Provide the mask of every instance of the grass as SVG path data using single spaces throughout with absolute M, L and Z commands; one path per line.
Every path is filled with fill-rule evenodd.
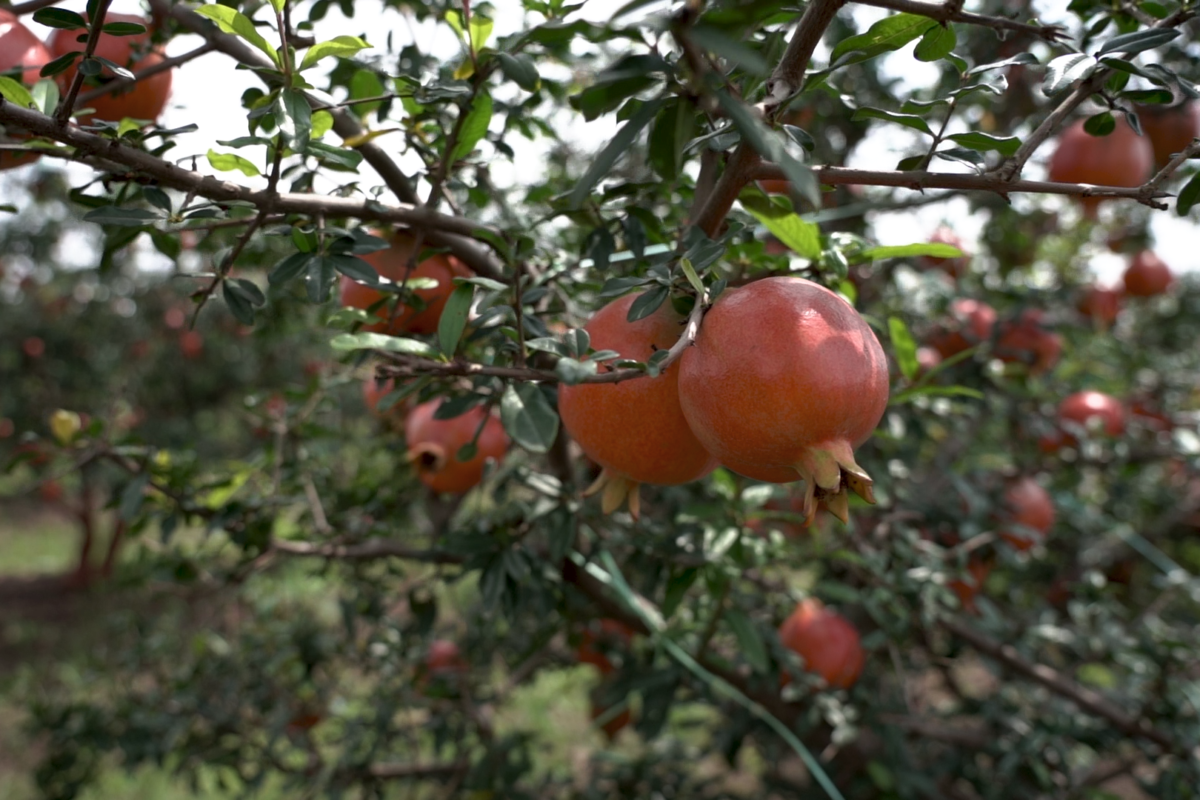
M 75 565 L 79 534 L 77 526 L 64 515 L 51 512 L 30 516 L 11 516 L 6 513 L 0 513 L 0 575 L 7 577 L 28 577 L 36 575 L 64 573 Z

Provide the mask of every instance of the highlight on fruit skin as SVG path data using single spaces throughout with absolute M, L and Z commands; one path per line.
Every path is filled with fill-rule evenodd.
M 811 524 L 820 500 L 843 522 L 848 521 L 850 491 L 874 504 L 873 479 L 856 463 L 853 450 L 869 438 L 886 410 L 889 393 L 888 365 L 882 347 L 870 327 L 846 300 L 816 283 L 796 277 L 770 277 L 724 292 L 705 316 L 695 343 L 680 359 L 679 396 L 684 415 L 701 443 L 729 469 L 752 478 L 778 484 L 805 480 L 802 508 L 807 524 Z
M 1126 422 L 1126 412 L 1123 404 L 1116 398 L 1104 393 L 1092 390 L 1085 390 L 1070 395 L 1062 400 L 1059 406 L 1059 420 L 1069 426 L 1093 430 L 1099 429 L 1109 436 L 1116 437 L 1124 433 Z M 1067 439 L 1073 443 L 1075 438 L 1071 436 Z
M 640 513 L 640 484 L 677 485 L 699 479 L 716 467 L 716 461 L 689 427 L 680 406 L 678 381 L 679 366 L 674 363 L 655 377 L 637 378 L 617 383 L 559 385 L 558 408 L 564 427 L 587 456 L 603 468 L 599 478 L 585 491 L 585 495 L 601 494 L 603 513 L 610 513 L 626 502 L 634 518 Z M 631 323 L 627 320 L 629 309 L 640 295 L 626 295 L 602 307 L 585 326 L 593 350 L 614 350 L 627 360 L 647 361 L 656 351 L 672 347 L 682 334 L 684 321 L 666 302 L 649 316 Z
M 481 483 L 487 459 L 501 460 L 509 447 L 509 439 L 499 419 L 479 405 L 454 418 L 443 420 L 435 419 L 434 415 L 441 402 L 439 398 L 416 406 L 409 414 L 405 422 L 405 436 L 409 449 L 407 457 L 414 467 L 421 482 L 436 492 L 459 494 L 464 493 Z M 472 457 L 464 461 L 459 459 L 460 448 L 475 441 L 477 450 Z
M 839 614 L 827 608 L 816 598 L 808 598 L 800 602 L 779 628 L 778 635 L 783 646 L 797 653 L 804 661 L 806 670 L 821 675 L 832 688 L 849 689 L 857 682 L 866 661 L 859 634 L 853 624 Z M 790 675 L 784 671 L 781 682 L 785 685 L 790 682 Z

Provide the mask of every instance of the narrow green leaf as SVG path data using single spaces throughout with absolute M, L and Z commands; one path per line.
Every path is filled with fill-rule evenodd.
M 1187 214 L 1200 198 L 1200 173 L 1196 173 L 1179 193 L 1177 201 L 1176 210 L 1178 215 L 1183 216 Z
M 919 363 L 917 359 L 917 344 L 903 320 L 894 316 L 888 318 L 889 332 L 897 362 L 905 378 L 912 380 L 916 375 L 919 369 Z
M 232 8 L 221 5 L 213 4 L 202 6 L 194 11 L 199 14 L 214 21 L 222 32 L 239 36 L 270 57 L 277 68 L 282 66 L 278 52 L 262 36 L 249 18 Z
M 1009 137 L 995 136 L 980 132 L 950 134 L 946 138 L 968 149 L 985 152 L 990 151 L 996 151 L 1007 157 L 1012 155 L 1019 149 L 1021 142 L 1017 137 Z
M 209 148 L 206 156 L 211 166 L 219 171 L 239 171 L 248 177 L 255 177 L 261 174 L 257 167 L 250 161 L 235 154 L 221 154 Z
M 454 163 L 471 153 L 479 141 L 486 135 L 493 114 L 493 103 L 491 97 L 485 92 L 481 92 L 476 98 L 461 127 L 459 138 L 450 159 L 450 163 Z
M 332 339 L 330 344 L 333 349 L 341 351 L 347 351 L 369 349 L 433 358 L 438 357 L 438 351 L 429 344 L 415 339 L 391 336 L 369 332 L 351 333 L 340 334 Z
M 502 422 L 511 439 L 525 449 L 538 454 L 548 452 L 558 434 L 559 416 L 539 386 L 532 383 L 508 384 L 501 399 L 500 408 Z
M 723 91 L 718 91 L 717 96 L 719 102 L 748 144 L 764 158 L 774 162 L 782 169 L 793 190 L 818 209 L 821 204 L 821 191 L 813 172 L 788 151 L 787 141 L 781 133 L 769 128 L 740 100 Z
M 277 107 L 277 121 L 285 142 L 293 151 L 300 152 L 305 151 L 310 141 L 312 126 L 311 118 L 312 114 L 311 107 L 302 92 L 292 89 L 283 89 Z
M 473 51 L 477 53 L 483 50 L 490 38 L 493 30 L 494 24 L 493 20 L 483 16 L 477 12 L 472 14 L 470 20 L 468 28 L 470 45 Z
M 296 278 L 303 273 L 314 256 L 311 252 L 299 252 L 291 255 L 279 262 L 268 275 L 268 282 L 273 285 L 285 283 Z
M 857 63 L 900 48 L 917 38 L 922 36 L 931 28 L 937 25 L 936 21 L 927 17 L 903 13 L 884 18 L 875 23 L 865 33 L 847 38 L 836 45 L 830 57 L 830 66 Z
M 656 100 L 643 104 L 637 111 L 617 132 L 609 143 L 593 160 L 588 170 L 576 185 L 568 199 L 568 207 L 574 209 L 579 208 L 594 186 L 608 173 L 619 158 L 627 152 L 642 129 L 651 122 L 661 106 L 661 101 Z
M 764 57 L 752 47 L 744 42 L 733 38 L 715 27 L 699 24 L 687 30 L 687 35 L 704 49 L 712 52 L 734 65 L 741 67 L 746 73 L 759 77 L 766 77 L 770 72 L 770 66 Z
M 34 106 L 34 100 L 29 90 L 24 87 L 21 83 L 11 78 L 4 76 L 0 76 L 0 94 L 5 100 L 14 104 L 22 108 L 28 108 Z
M 371 46 L 361 38 L 347 35 L 342 35 L 329 40 L 315 44 L 307 50 L 299 68 L 302 71 L 314 66 L 321 60 L 328 57 L 348 58 Z
M 680 259 L 680 266 L 690 284 L 697 293 L 698 296 L 703 296 L 705 288 L 690 260 L 685 257 Z
M 860 254 L 862 259 L 870 261 L 891 258 L 905 258 L 921 256 L 927 256 L 939 258 L 956 258 L 964 255 L 960 249 L 952 245 L 940 243 L 919 243 L 901 246 L 879 246 L 866 249 Z
M 767 672 L 769 668 L 769 660 L 766 646 L 751 620 L 742 612 L 732 609 L 727 609 L 724 615 L 725 619 L 729 624 L 738 640 L 741 652 L 755 672 L 762 674 Z
M 1172 41 L 1181 35 L 1182 31 L 1172 28 L 1149 28 L 1112 37 L 1098 50 L 1097 55 L 1101 55 L 1113 52 L 1122 52 L 1130 54 L 1135 54 L 1159 47 Z
M 932 136 L 932 132 L 925 120 L 919 116 L 908 114 L 903 114 L 870 107 L 861 107 L 855 111 L 852 117 L 852 121 L 859 121 L 867 119 L 878 119 L 893 122 Z
M 1094 115 L 1088 118 L 1084 124 L 1084 130 L 1089 134 L 1096 137 L 1102 137 L 1110 134 L 1116 129 L 1116 120 L 1111 112 L 1106 111 Z
M 123 227 L 143 227 L 161 218 L 160 214 L 147 209 L 125 208 L 114 206 L 106 206 L 91 210 L 82 217 L 83 220 L 106 226 Z
M 521 53 L 514 56 L 508 53 L 501 52 L 494 54 L 504 75 L 527 91 L 533 92 L 539 90 L 541 83 L 540 77 L 535 62 L 528 54 Z
M 470 309 L 474 299 L 474 286 L 469 283 L 463 283 L 455 288 L 447 300 L 439 320 L 437 333 L 440 347 L 443 354 L 447 356 L 453 356 L 457 348 L 468 319 Z
M 33 21 L 49 27 L 65 30 L 85 30 L 88 26 L 84 17 L 78 13 L 64 9 L 51 7 L 37 10 L 32 17 Z

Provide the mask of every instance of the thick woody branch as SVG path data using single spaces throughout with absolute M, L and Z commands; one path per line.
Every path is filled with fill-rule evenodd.
M 199 35 L 221 52 L 248 66 L 260 69 L 273 70 L 274 66 L 264 55 L 236 36 L 222 33 L 211 23 L 186 6 L 173 4 L 168 0 L 150 0 L 150 4 L 156 16 L 170 16 L 185 30 Z M 464 236 L 445 229 L 425 231 L 425 239 L 434 245 L 447 247 L 478 274 L 502 280 L 504 265 L 483 245 Z M 420 201 L 412 182 L 391 157 L 380 145 L 370 141 L 359 144 L 355 148 L 374 169 L 397 198 L 404 203 L 418 205 Z M 333 131 L 345 140 L 363 136 L 364 130 L 356 118 L 346 110 L 332 109 Z M 310 104 L 317 108 L 325 108 L 328 104 L 320 98 L 309 97 Z
M 800 20 L 787 49 L 768 82 L 767 110 L 778 107 L 802 88 L 806 69 L 826 30 L 846 0 L 811 0 Z
M 923 16 L 936 20 L 941 23 L 956 22 L 986 27 L 999 31 L 1013 31 L 1031 35 L 1052 43 L 1061 40 L 1065 35 L 1065 30 L 1060 25 L 1045 25 L 1037 23 L 1025 23 L 1003 17 L 990 16 L 962 11 L 960 2 L 927 2 L 923 0 L 854 0 L 857 4 L 870 6 Z
M 1026 660 L 1012 646 L 997 642 L 956 619 L 942 618 L 941 625 L 950 633 L 1013 670 L 1037 682 L 1056 694 L 1069 700 L 1085 712 L 1104 719 L 1126 734 L 1147 739 L 1161 746 L 1164 750 L 1186 757 L 1186 749 L 1175 742 L 1164 732 L 1153 727 L 1149 721 L 1126 712 L 1101 695 L 1077 685 L 1052 668 Z
M 918 191 L 929 189 L 945 189 L 961 191 L 982 191 L 1005 195 L 1013 193 L 1030 193 L 1123 198 L 1133 199 L 1155 208 L 1162 209 L 1166 206 L 1156 200 L 1171 195 L 1156 188 L 1101 186 L 1097 185 L 1025 180 L 1008 181 L 999 175 L 921 171 L 870 171 L 828 166 L 813 168 L 819 183 L 829 185 L 847 184 L 902 187 Z M 751 180 L 782 179 L 786 177 L 777 165 L 762 162 L 752 170 Z
M 1183 164 L 1190 159 L 1200 157 L 1200 142 L 1194 140 L 1191 144 L 1182 151 L 1178 153 L 1156 174 L 1141 189 L 1148 194 L 1158 193 L 1161 188 Z
M 53 119 L 31 109 L 24 109 L 6 101 L 0 101 L 0 123 L 10 123 L 33 133 L 71 146 L 84 156 L 93 156 L 121 165 L 128 170 L 154 179 L 162 186 L 187 192 L 219 202 L 244 202 L 259 208 L 268 207 L 272 213 L 293 213 L 383 221 L 425 228 L 427 238 L 433 239 L 431 231 L 452 234 L 459 239 L 485 232 L 491 236 L 500 236 L 499 232 L 464 218 L 440 213 L 421 207 L 406 205 L 386 205 L 370 200 L 311 194 L 288 193 L 276 195 L 269 191 L 256 190 L 186 169 L 124 144 L 72 127 L 59 129 Z M 493 278 L 503 277 L 500 268 L 489 261 L 476 271 Z

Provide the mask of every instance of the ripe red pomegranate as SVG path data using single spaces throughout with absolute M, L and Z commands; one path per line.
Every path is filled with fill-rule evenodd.
M 1051 157 L 1048 170 L 1048 179 L 1055 182 L 1089 184 L 1099 186 L 1138 187 L 1148 178 L 1153 168 L 1154 159 L 1152 147 L 1147 139 L 1138 135 L 1123 118 L 1119 117 L 1114 131 L 1107 136 L 1093 137 L 1085 131 L 1083 120 L 1075 122 L 1062 133 L 1057 148 Z M 1088 218 L 1094 218 L 1098 207 L 1106 198 L 1080 196 L 1079 200 Z
M 398 303 L 393 311 L 387 302 L 374 313 L 384 321 L 366 326 L 365 330 L 396 335 L 405 333 L 428 334 L 436 332 L 443 308 L 453 289 L 453 278 L 472 276 L 472 272 L 454 257 L 445 255 L 436 255 L 422 261 L 409 271 L 408 266 L 416 241 L 410 234 L 402 232 L 395 235 L 389 248 L 364 255 L 363 259 L 375 267 L 380 276 L 399 284 L 407 278 L 427 278 L 438 281 L 436 287 L 415 290 L 414 294 L 424 302 L 424 309 L 417 310 Z M 342 305 L 366 310 L 383 298 L 382 292 L 342 275 L 340 281 Z
M 50 52 L 37 36 L 20 22 L 18 18 L 9 10 L 0 8 L 0 73 L 5 73 L 17 67 L 24 67 L 20 77 L 21 82 L 27 86 L 32 86 L 39 78 L 40 68 L 52 59 Z M 11 152 L 0 152 L 0 170 L 10 169 L 34 161 L 39 157 L 36 153 L 18 154 Z M 8 131 L 10 138 L 19 138 L 19 131 Z
M 1190 101 L 1168 107 L 1150 105 L 1137 107 L 1138 116 L 1144 132 L 1151 142 L 1156 162 L 1160 165 L 1166 165 L 1176 153 L 1181 152 L 1189 146 L 1194 138 L 1200 135 L 1200 104 Z
M 950 228 L 943 226 L 937 229 L 929 239 L 930 243 L 947 244 L 957 247 L 964 252 L 964 256 L 949 258 L 924 256 L 919 259 L 919 263 L 924 267 L 942 270 L 953 278 L 957 279 L 965 275 L 970 263 L 970 258 L 964 250 L 962 241 Z
M 1120 311 L 1121 301 L 1121 293 L 1116 289 L 1098 286 L 1092 286 L 1085 289 L 1077 304 L 1077 308 L 1080 313 L 1106 326 L 1114 323 Z
M 967 566 L 967 576 L 949 581 L 947 585 L 957 596 L 964 610 L 973 613 L 977 610 L 975 600 L 981 591 L 992 568 L 989 563 L 980 559 L 972 559 Z
M 117 90 L 88 102 L 88 106 L 95 109 L 94 118 L 115 122 L 127 117 L 140 120 L 156 121 L 166 106 L 171 91 L 172 70 L 165 70 L 136 83 L 132 87 Z M 148 29 L 145 33 L 129 36 L 101 34 L 95 54 L 135 73 L 161 63 L 166 59 L 160 47 L 150 45 L 152 22 L 140 16 L 109 13 L 104 18 L 105 24 L 123 22 L 143 25 Z M 70 52 L 83 52 L 86 48 L 85 43 L 77 41 L 81 32 L 55 29 L 46 42 L 55 59 Z M 77 59 L 71 67 L 59 76 L 65 89 L 73 81 L 80 59 Z M 99 86 L 116 79 L 106 67 L 94 85 Z
M 442 674 L 466 671 L 467 665 L 461 654 L 459 646 L 453 640 L 439 639 L 430 643 L 425 660 L 425 668 L 431 676 Z
M 1054 504 L 1048 492 L 1032 477 L 1024 476 L 1011 483 L 1004 493 L 1005 516 L 1007 523 L 1014 527 L 1000 528 L 999 536 L 1016 549 L 1022 551 L 1030 549 L 1045 537 L 1053 526 L 1056 516 Z
M 997 358 L 1007 363 L 1022 363 L 1027 365 L 1031 375 L 1042 374 L 1052 369 L 1058 362 L 1062 348 L 1062 340 L 1060 336 L 1043 328 L 1043 312 L 1035 309 L 1029 309 L 1022 312 L 1015 321 L 1006 323 L 1001 327 L 994 352 Z
M 23 340 L 22 345 L 22 350 L 27 357 L 31 359 L 40 359 L 45 353 L 46 348 L 44 340 L 36 336 L 31 336 Z
M 985 303 L 969 298 L 959 298 L 950 303 L 950 319 L 941 325 L 929 343 L 943 358 L 948 358 L 990 340 L 997 320 L 997 315 L 994 309 Z
M 190 360 L 194 360 L 200 358 L 203 353 L 203 336 L 197 331 L 193 330 L 189 330 L 182 333 L 179 341 L 181 350 L 184 357 Z
M 602 675 L 611 674 L 616 669 L 608 654 L 617 651 L 627 650 L 632 640 L 633 631 L 622 622 L 612 619 L 602 619 L 591 623 L 584 629 L 576 652 L 578 662 L 595 666 Z
M 820 674 L 831 687 L 848 689 L 856 682 L 863 668 L 865 659 L 858 632 L 850 622 L 840 615 L 828 609 L 818 600 L 811 598 L 800 602 L 780 627 L 778 633 L 781 643 L 801 656 L 808 671 Z M 788 683 L 791 677 L 784 673 L 783 682 Z
M 1137 254 L 1124 274 L 1125 294 L 1138 297 L 1152 297 L 1163 293 L 1173 284 L 1173 273 L 1163 260 L 1150 250 L 1143 250 Z
M 717 463 L 690 428 L 680 407 L 679 366 L 674 364 L 656 378 L 640 378 L 613 384 L 560 385 L 558 403 L 563 425 L 585 454 L 604 469 L 588 493 L 602 491 L 602 509 L 608 514 L 628 499 L 630 510 L 636 517 L 639 511 L 639 484 L 678 485 L 702 477 L 713 469 Z M 670 348 L 681 336 L 683 320 L 665 303 L 654 314 L 630 324 L 626 315 L 638 295 L 626 295 L 601 308 L 586 325 L 593 349 L 614 349 L 625 358 L 646 361 L 657 350 Z
M 855 461 L 853 450 L 869 438 L 888 404 L 888 364 L 876 335 L 847 301 L 812 281 L 793 277 L 770 277 L 724 292 L 706 315 L 695 344 L 682 355 L 679 376 L 679 401 L 688 423 L 704 446 L 728 467 L 751 478 L 779 483 L 805 479 L 804 514 L 811 523 L 819 499 L 825 499 L 831 514 L 848 521 L 848 490 L 873 503 L 872 479 Z
M 457 417 L 445 420 L 434 419 L 434 413 L 441 403 L 439 398 L 419 405 L 410 413 L 405 423 L 405 434 L 409 449 L 409 456 L 422 483 L 437 492 L 461 494 L 467 492 L 482 480 L 485 463 L 489 459 L 501 460 L 509 447 L 509 439 L 498 419 L 478 406 Z M 475 455 L 467 461 L 459 461 L 458 456 L 460 448 L 473 441 L 481 426 Z
M 1126 412 L 1121 402 L 1112 396 L 1100 392 L 1087 390 L 1072 394 L 1060 402 L 1059 410 L 1060 421 L 1069 425 L 1094 430 L 1098 427 L 1108 436 L 1118 437 L 1124 432 L 1126 423 Z

